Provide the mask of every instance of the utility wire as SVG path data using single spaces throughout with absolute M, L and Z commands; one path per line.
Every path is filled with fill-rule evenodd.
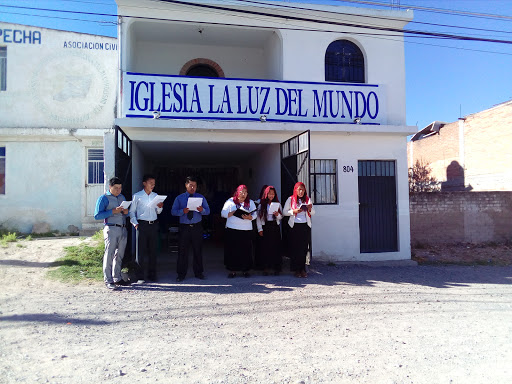
M 243 3 L 261 5 L 271 5 L 277 8 L 281 8 L 311 11 L 324 13 L 328 14 L 332 14 L 332 12 L 311 8 L 307 8 L 303 7 L 280 4 L 276 4 L 271 2 L 265 2 L 250 0 L 218 0 L 225 2 L 236 5 L 236 4 L 241 2 Z M 488 29 L 471 27 L 441 24 L 421 22 L 412 20 L 408 23 L 413 24 L 417 24 L 431 26 L 450 28 L 454 28 L 487 32 L 501 33 L 508 34 L 512 34 L 512 31 L 508 31 Z M 338 14 L 361 17 L 384 20 L 403 20 L 394 18 L 373 16 L 350 13 L 341 12 Z M 160 2 L 163 0 L 151 0 L 156 2 Z
M 474 12 L 440 8 L 428 7 L 417 6 L 411 5 L 401 4 L 396 6 L 399 8 L 406 9 L 410 9 L 429 12 L 439 13 L 443 13 L 451 15 L 467 16 L 471 17 L 488 18 L 495 19 L 512 20 L 512 16 L 495 14 Z M 352 3 L 367 5 L 375 5 L 385 7 L 390 5 L 385 3 L 374 1 L 352 0 L 332 0 L 337 2 Z
M 395 28 L 385 28 L 373 26 L 364 26 L 348 23 L 343 23 L 332 21 L 324 21 L 326 22 L 299 17 L 283 16 L 279 16 L 261 12 L 255 12 L 244 10 L 234 10 L 236 11 L 256 15 L 270 17 L 278 17 L 288 19 L 292 19 L 300 21 L 308 21 L 323 24 L 339 25 L 367 29 L 372 29 L 381 31 L 394 32 L 401 36 L 402 33 L 411 35 L 411 37 L 434 38 L 488 42 L 512 44 L 512 41 L 481 38 L 430 32 L 397 29 Z M 53 12 L 57 12 L 81 14 L 98 16 L 117 17 L 117 14 L 98 13 L 90 12 L 76 11 L 60 10 L 41 8 L 13 6 L 0 5 L 2 7 L 25 9 Z M 218 7 L 201 4 L 195 4 L 181 1 L 163 0 L 158 1 L 168 3 L 175 3 L 184 5 L 204 7 L 208 9 L 212 8 L 227 12 L 233 12 L 231 8 Z M 157 18 L 141 17 L 136 18 L 147 19 L 185 22 L 182 20 L 173 20 Z M 231 25 L 224 23 L 219 23 L 203 22 L 206 24 Z M 296 28 L 303 30 L 310 30 L 314 31 L 315 29 Z M 236 26 L 252 27 L 251 26 L 230 24 Z M 127 17 L 127 16 L 120 15 L 118 16 Z M 333 33 L 338 31 L 329 31 Z M 200 24 L 199 21 L 194 23 Z M 128 16 L 133 18 L 136 16 Z
M 512 44 L 512 41 L 508 40 L 502 40 L 449 34 L 443 33 L 429 32 L 414 30 L 381 27 L 369 25 L 362 26 L 354 23 L 341 22 L 325 20 L 321 21 L 304 17 L 275 15 L 270 13 L 240 9 L 233 10 L 233 9 L 225 7 L 206 4 L 193 3 L 184 1 L 168 0 L 158 0 L 163 3 L 168 3 L 206 9 L 213 9 L 239 13 L 245 15 L 256 15 L 289 20 L 302 21 L 357 28 L 364 28 L 376 30 L 408 34 L 414 35 L 431 36 L 443 38 L 448 38 L 458 40 L 475 41 L 499 43 L 506 44 Z

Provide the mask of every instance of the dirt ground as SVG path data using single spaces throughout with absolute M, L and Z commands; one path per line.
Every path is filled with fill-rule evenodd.
M 418 244 L 412 247 L 412 258 L 420 264 L 426 265 L 429 264 L 445 264 L 468 265 L 492 265 L 503 266 L 512 265 L 512 243 L 485 243 L 481 244 L 463 243 L 454 244 L 436 245 Z
M 308 279 L 297 279 L 288 273 L 278 276 L 227 279 L 219 257 L 205 254 L 207 280 L 201 281 L 189 276 L 183 283 L 175 283 L 174 256 L 164 253 L 159 259 L 159 282 L 109 291 L 100 283 L 65 284 L 45 279 L 49 264 L 63 254 L 63 246 L 79 244 L 80 238 L 36 240 L 24 243 L 25 249 L 12 244 L 0 250 L 0 383 L 304 383 L 455 383 L 510 384 L 512 376 L 512 267 L 422 265 L 415 267 L 380 267 L 313 264 Z

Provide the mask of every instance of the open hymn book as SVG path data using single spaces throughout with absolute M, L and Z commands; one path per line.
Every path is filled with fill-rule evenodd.
M 233 216 L 240 218 L 242 218 L 242 215 L 249 215 L 256 211 L 256 209 L 252 211 L 248 211 L 242 208 L 238 208 L 234 213 Z

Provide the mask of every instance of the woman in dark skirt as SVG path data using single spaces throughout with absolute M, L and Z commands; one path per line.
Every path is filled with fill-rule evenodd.
M 307 195 L 305 185 L 301 182 L 297 182 L 294 187 L 293 195 L 288 198 L 284 207 L 284 215 L 290 216 L 288 223 L 291 229 L 289 231 L 289 245 L 290 269 L 295 272 L 295 277 L 307 277 L 306 268 L 306 256 L 309 250 L 309 244 L 311 233 L 311 216 L 315 213 L 311 199 Z
M 226 223 L 224 256 L 224 263 L 229 272 L 228 277 L 231 278 L 235 277 L 237 272 L 241 271 L 244 277 L 250 277 L 249 271 L 252 266 L 252 225 L 251 221 L 256 218 L 256 208 L 254 202 L 248 198 L 248 192 L 246 185 L 239 185 L 232 198 L 228 199 L 225 203 L 220 215 L 227 219 Z M 247 212 L 238 217 L 234 214 L 239 208 Z
M 258 209 L 257 222 L 258 232 L 261 238 L 259 253 L 259 258 L 262 263 L 264 271 L 263 274 L 267 276 L 272 269 L 275 275 L 280 275 L 282 263 L 281 250 L 281 239 L 280 224 L 282 217 L 282 209 L 277 197 L 276 189 L 272 186 L 267 186 L 264 191 Z

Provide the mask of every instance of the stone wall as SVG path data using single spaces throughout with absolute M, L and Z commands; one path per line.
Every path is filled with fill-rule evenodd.
M 502 242 L 512 239 L 512 192 L 454 192 L 422 193 L 410 194 L 411 243 L 444 244 L 462 242 L 476 243 L 487 242 Z

